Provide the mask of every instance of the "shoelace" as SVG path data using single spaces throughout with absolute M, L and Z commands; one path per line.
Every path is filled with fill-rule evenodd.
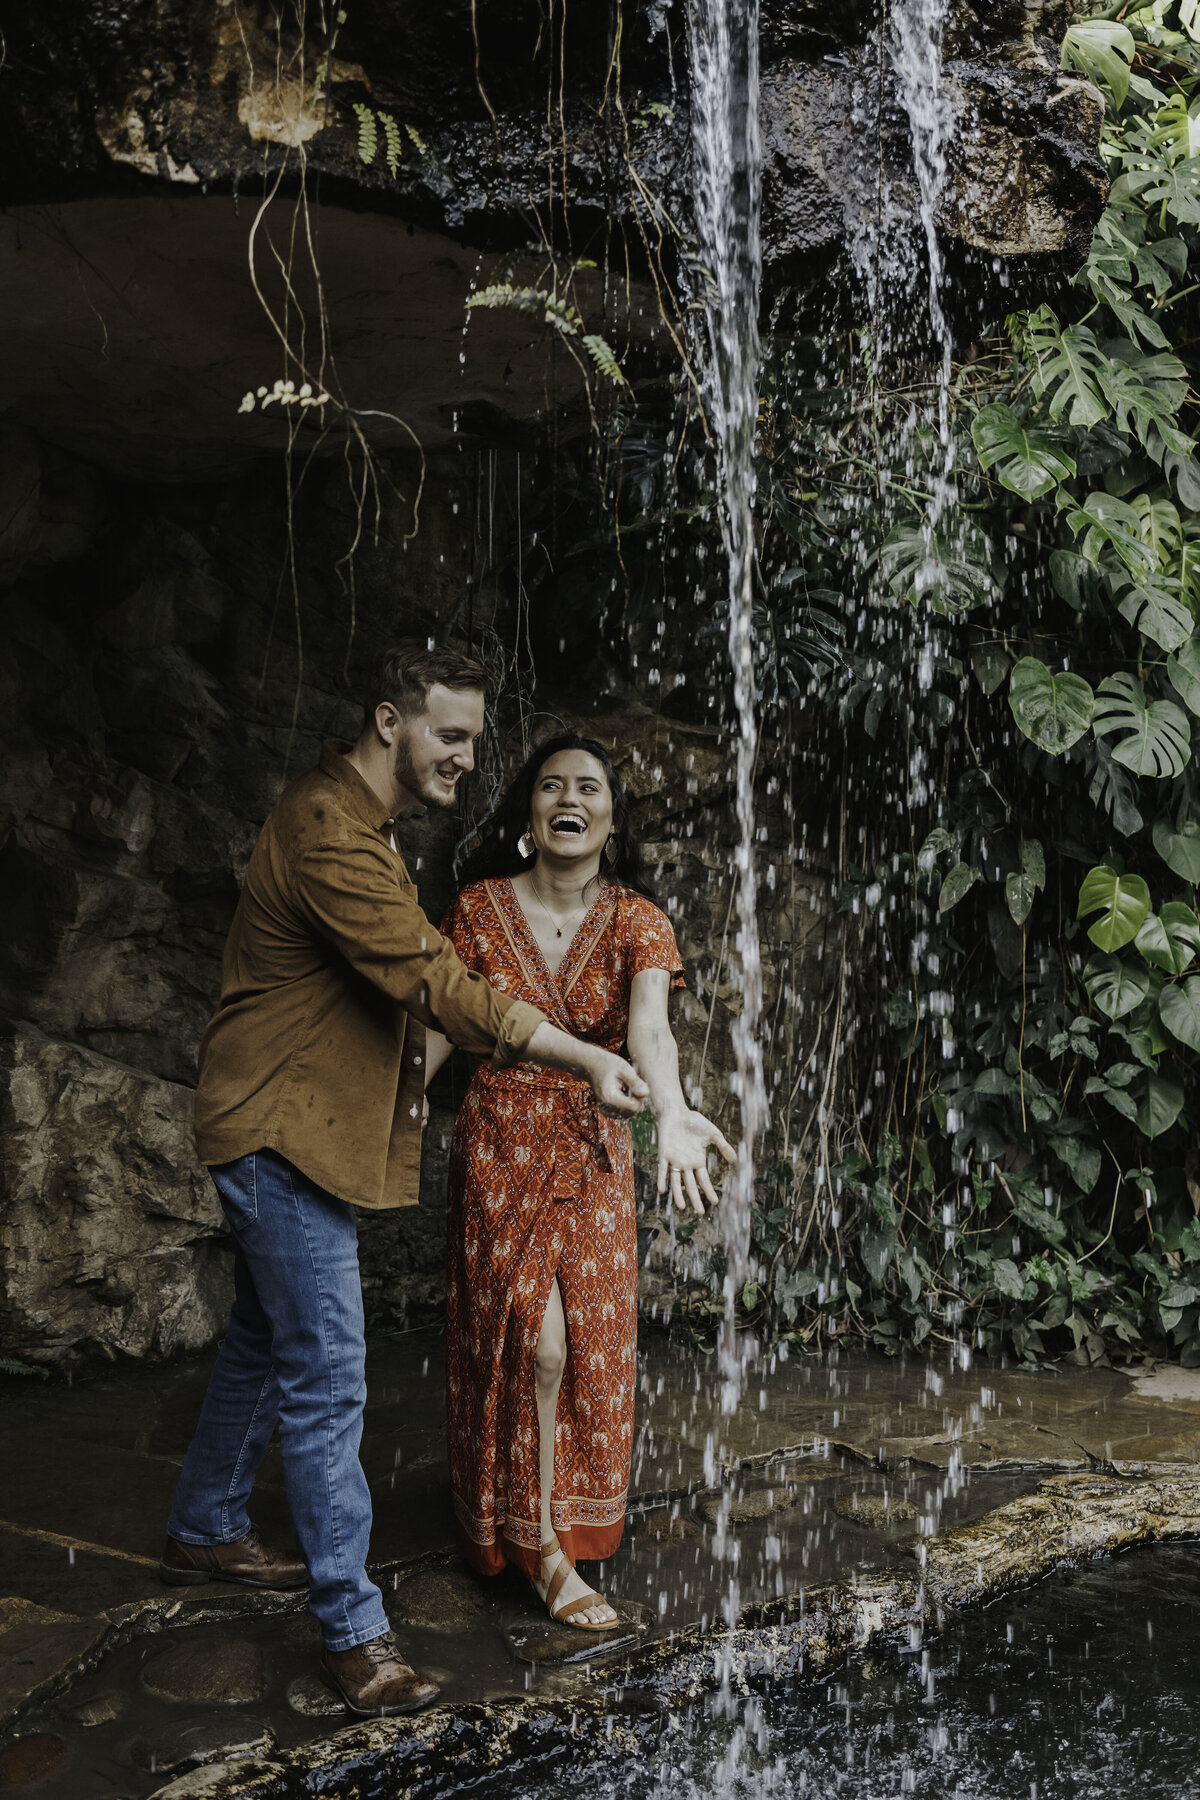
M 387 1661 L 396 1660 L 397 1653 L 394 1637 L 390 1632 L 361 1646 L 364 1657 L 372 1666 Z

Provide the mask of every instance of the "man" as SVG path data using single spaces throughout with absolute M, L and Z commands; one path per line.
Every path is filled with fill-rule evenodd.
M 175 1585 L 226 1579 L 261 1588 L 310 1588 L 309 1604 L 323 1632 L 322 1672 L 353 1712 L 366 1716 L 414 1710 L 438 1693 L 400 1657 L 377 1588 L 365 1574 L 372 1506 L 358 1455 L 365 1397 L 363 1316 L 354 1207 L 393 1208 L 417 1201 L 426 1026 L 502 1067 L 526 1059 L 572 1070 L 589 1081 L 601 1105 L 615 1113 L 636 1113 L 647 1090 L 628 1063 L 551 1026 L 537 1009 L 495 991 L 462 965 L 422 912 L 394 836 L 397 816 L 421 804 L 451 806 L 484 722 L 484 674 L 478 663 L 455 649 L 405 641 L 382 655 L 374 671 L 357 743 L 326 742 L 318 767 L 289 785 L 260 833 L 226 945 L 219 1007 L 201 1046 L 195 1122 L 199 1155 L 212 1172 L 235 1243 L 235 1301 L 174 1501 L 160 1573 Z M 245 1512 L 254 1477 L 278 1421 L 288 1502 L 304 1562 L 260 1543 Z

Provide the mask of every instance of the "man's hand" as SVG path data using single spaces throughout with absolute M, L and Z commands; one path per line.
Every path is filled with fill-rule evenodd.
M 647 1085 L 628 1062 L 614 1054 L 597 1050 L 595 1067 L 590 1067 L 584 1072 L 602 1112 L 614 1117 L 633 1116 L 641 1112 L 648 1094 Z
M 675 1208 L 686 1211 L 685 1194 L 695 1214 L 703 1214 L 705 1209 L 702 1194 L 713 1206 L 719 1199 L 708 1174 L 707 1155 L 711 1147 L 729 1164 L 736 1163 L 736 1154 L 720 1130 L 700 1113 L 691 1110 L 658 1119 L 658 1140 L 659 1154 L 657 1188 L 660 1195 L 669 1187 Z
M 546 1021 L 537 1028 L 525 1049 L 525 1057 L 533 1062 L 570 1071 L 588 1082 L 602 1111 L 614 1117 L 631 1116 L 640 1113 L 649 1092 L 647 1085 L 628 1061 L 599 1047 L 575 1038 Z

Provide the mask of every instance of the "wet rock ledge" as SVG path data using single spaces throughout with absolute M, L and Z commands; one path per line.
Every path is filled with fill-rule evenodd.
M 416 1791 L 427 1781 L 451 1792 L 458 1772 L 464 1782 L 549 1749 L 568 1732 L 578 1752 L 603 1733 L 609 1747 L 627 1733 L 633 1748 L 645 1736 L 638 1700 L 661 1722 L 661 1705 L 716 1692 L 725 1676 L 742 1693 L 757 1684 L 825 1675 L 853 1652 L 877 1641 L 914 1643 L 922 1633 L 936 1632 L 950 1613 L 991 1600 L 1064 1566 L 1145 1544 L 1200 1537 L 1200 1472 L 1164 1463 L 1136 1479 L 1068 1474 L 1051 1475 L 1037 1490 L 927 1544 L 913 1542 L 914 1574 L 822 1586 L 746 1612 L 735 1629 L 694 1629 L 617 1661 L 596 1655 L 594 1690 L 555 1704 L 539 1699 L 433 1710 L 420 1718 L 355 1725 L 284 1755 L 206 1766 L 159 1788 L 153 1800 L 285 1800 L 300 1792 L 318 1792 L 332 1800 L 356 1800 L 376 1792 L 381 1770 L 386 1766 L 390 1791 Z M 614 1694 L 622 1693 L 620 1712 L 614 1717 Z

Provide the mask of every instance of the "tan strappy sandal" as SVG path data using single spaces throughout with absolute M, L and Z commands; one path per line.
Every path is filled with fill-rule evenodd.
M 552 1620 L 584 1631 L 603 1632 L 618 1629 L 619 1619 L 608 1622 L 590 1621 L 574 1616 L 595 1608 L 599 1604 L 612 1606 L 603 1596 L 595 1593 L 565 1604 L 556 1610 L 556 1600 L 574 1567 L 556 1536 L 552 1536 L 541 1544 L 543 1563 L 547 1555 L 557 1551 L 561 1558 L 549 1580 L 545 1597 L 545 1604 Z

